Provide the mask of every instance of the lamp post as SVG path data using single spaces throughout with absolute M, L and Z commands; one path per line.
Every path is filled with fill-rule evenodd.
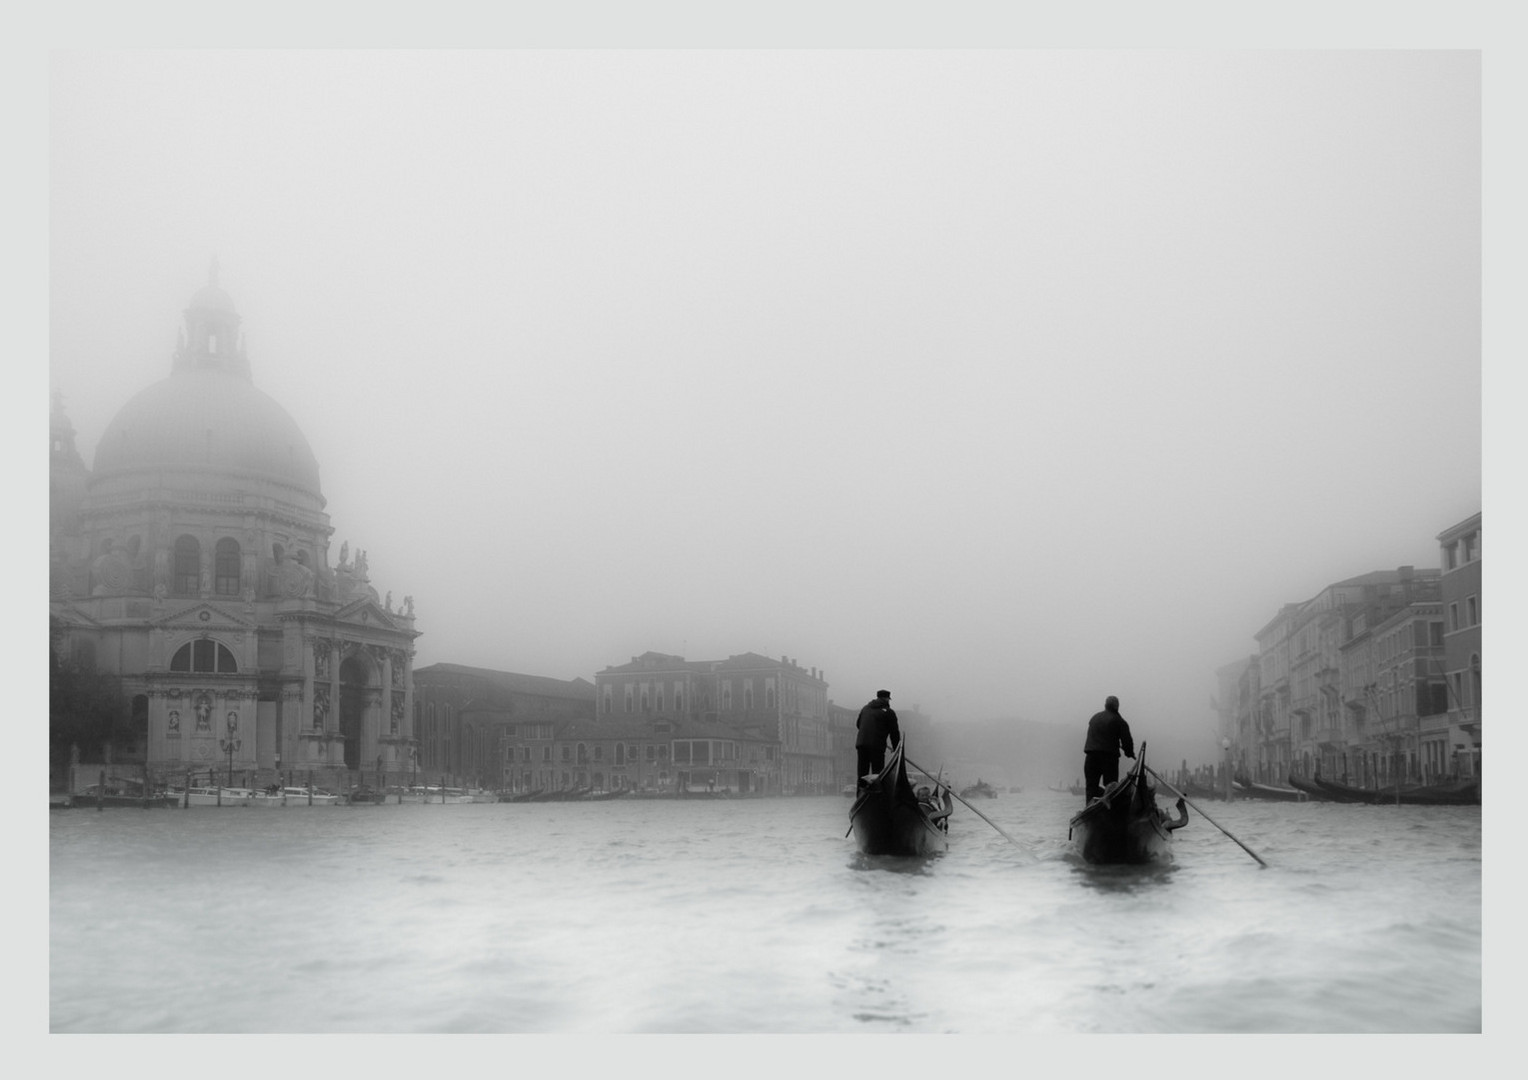
M 1232 770 L 1231 741 L 1227 738 L 1223 738 L 1222 743 L 1225 761 L 1225 782 L 1226 800 L 1230 802 L 1232 795 Z
M 221 748 L 228 754 L 228 765 L 227 769 L 228 781 L 227 786 L 232 787 L 232 762 L 234 752 L 240 748 L 241 740 L 231 734 L 220 739 Z

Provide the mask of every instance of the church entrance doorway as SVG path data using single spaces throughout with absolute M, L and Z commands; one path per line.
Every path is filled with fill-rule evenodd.
M 358 654 L 344 659 L 340 667 L 339 727 L 343 742 L 344 762 L 347 770 L 356 771 L 362 768 L 361 756 L 367 693 L 373 672 L 371 664 Z

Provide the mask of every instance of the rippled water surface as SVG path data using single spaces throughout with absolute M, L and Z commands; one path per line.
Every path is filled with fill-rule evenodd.
M 1478 1032 L 1481 1028 L 1481 816 L 1479 808 L 1211 802 L 1204 809 L 1271 864 L 1265 870 L 1199 814 L 1176 837 L 1176 864 L 1162 869 L 1095 868 L 1078 863 L 1065 836 L 1078 799 L 1043 790 L 974 803 L 1015 842 L 957 804 L 949 853 L 921 862 L 861 857 L 847 838 L 847 798 L 253 809 L 54 811 L 50 816 L 50 1027 L 53 1032 L 1036 1032 Z

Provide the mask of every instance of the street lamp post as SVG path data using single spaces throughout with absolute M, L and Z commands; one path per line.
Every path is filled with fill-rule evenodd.
M 227 786 L 232 787 L 232 768 L 233 754 L 241 747 L 241 740 L 231 734 L 220 739 L 221 748 L 228 754 L 228 764 L 227 768 L 228 782 Z

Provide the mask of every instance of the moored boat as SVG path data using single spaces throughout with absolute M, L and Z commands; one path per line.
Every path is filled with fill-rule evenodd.
M 1437 785 L 1412 785 L 1377 789 L 1356 787 L 1316 776 L 1313 782 L 1338 801 L 1364 803 L 1375 805 L 1479 805 L 1480 792 L 1478 779 L 1469 778 Z
M 249 806 L 254 804 L 254 793 L 251 789 L 230 787 L 192 787 L 184 790 L 182 806 Z
M 1338 796 L 1324 789 L 1315 782 L 1305 780 L 1291 772 L 1287 778 L 1288 784 L 1292 787 L 1307 794 L 1309 798 L 1315 801 L 1348 802 L 1353 801 L 1361 801 Z
M 1233 777 L 1233 793 L 1243 798 L 1251 798 L 1272 801 L 1286 801 L 1295 802 L 1308 801 L 1309 796 L 1303 791 L 1287 787 L 1251 781 L 1245 777 Z
M 1399 794 L 1399 802 L 1408 805 L 1481 805 L 1480 785 L 1478 778 L 1465 778 L 1457 781 L 1433 785 L 1420 785 L 1402 788 Z
M 1313 783 L 1333 797 L 1335 801 L 1372 804 L 1381 801 L 1378 792 L 1327 779 L 1318 775 L 1313 778 Z
M 1154 788 L 1145 772 L 1145 746 L 1143 742 L 1133 767 L 1125 776 L 1107 786 L 1102 796 L 1094 800 L 1070 819 L 1068 837 L 1076 843 L 1077 850 L 1085 861 L 1097 864 L 1140 864 L 1171 861 L 1171 833 L 1187 822 L 1186 809 L 1180 804 L 1180 818 L 1175 821 L 1167 817 L 1156 805 Z
M 849 811 L 850 827 L 860 852 L 869 855 L 920 856 L 940 853 L 948 848 L 948 818 L 953 806 L 949 790 L 941 788 L 943 806 L 920 800 L 907 779 L 903 750 L 905 740 L 892 750 L 882 771 L 867 782 L 856 798 Z
M 92 784 L 75 793 L 58 797 L 50 796 L 50 804 L 62 807 L 165 807 L 178 806 L 180 801 L 169 792 L 161 791 L 148 793 L 127 791 L 109 786 L 103 794 L 98 784 Z

